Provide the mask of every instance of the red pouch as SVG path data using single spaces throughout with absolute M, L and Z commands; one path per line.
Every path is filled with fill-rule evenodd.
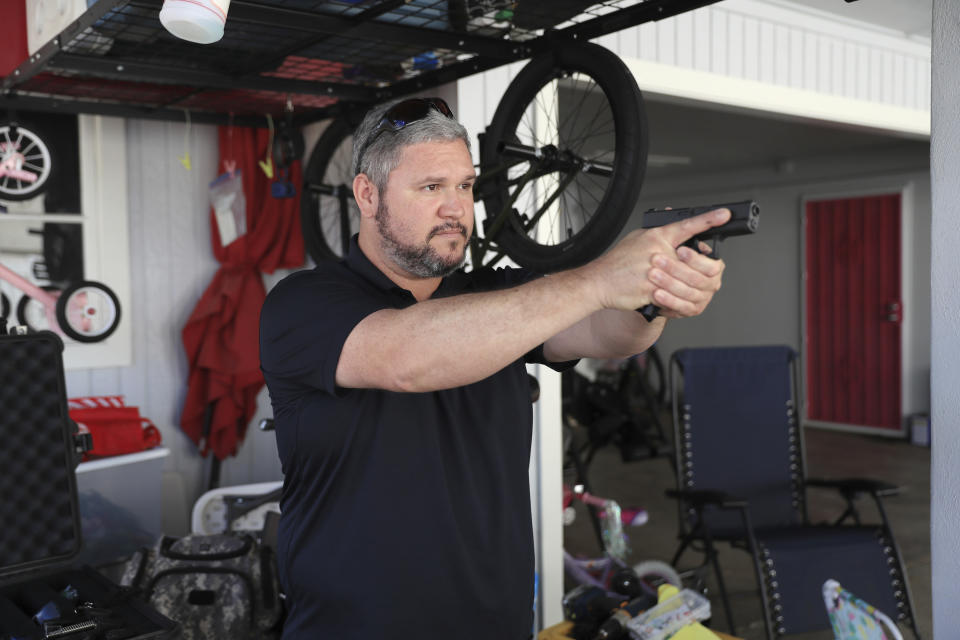
M 140 416 L 138 408 L 124 405 L 123 396 L 99 396 L 93 397 L 72 398 L 68 400 L 70 418 L 80 426 L 82 432 L 85 428 L 91 435 L 93 448 L 85 454 L 83 460 L 138 452 L 157 446 L 161 443 L 161 435 L 156 426 L 147 418 Z

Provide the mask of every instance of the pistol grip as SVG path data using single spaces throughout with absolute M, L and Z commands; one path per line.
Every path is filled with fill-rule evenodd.
M 641 307 L 636 310 L 649 322 L 651 322 L 659 315 L 660 309 L 655 305 L 651 303 Z

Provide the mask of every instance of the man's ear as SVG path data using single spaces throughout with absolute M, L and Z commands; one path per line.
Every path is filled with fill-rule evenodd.
M 355 176 L 353 183 L 353 191 L 355 200 L 360 210 L 362 217 L 374 218 L 378 209 L 379 199 L 378 189 L 366 174 L 361 173 Z

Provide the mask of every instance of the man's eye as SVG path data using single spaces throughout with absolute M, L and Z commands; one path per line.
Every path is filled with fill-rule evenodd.
M 430 184 L 425 186 L 425 189 L 429 191 L 435 191 L 439 189 L 439 185 L 437 184 Z
M 460 188 L 467 191 L 472 191 L 473 187 L 473 183 L 464 183 L 460 185 Z

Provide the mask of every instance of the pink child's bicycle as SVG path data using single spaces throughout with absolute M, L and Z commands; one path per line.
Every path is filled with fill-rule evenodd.
M 647 522 L 648 516 L 646 510 L 621 508 L 617 502 L 592 495 L 581 484 L 572 487 L 564 486 L 564 504 L 565 524 L 570 524 L 573 519 L 572 503 L 577 500 L 592 509 L 599 519 L 603 557 L 577 558 L 564 549 L 564 566 L 566 574 L 579 584 L 599 587 L 609 592 L 622 592 L 616 583 L 624 579 L 624 569 L 628 571 L 639 590 L 655 598 L 659 584 L 668 583 L 682 588 L 681 577 L 671 565 L 658 560 L 645 560 L 630 566 L 626 561 L 630 550 L 624 528 L 641 526 Z
M 51 329 L 80 342 L 89 343 L 102 341 L 114 332 L 119 324 L 121 313 L 120 304 L 114 292 L 104 284 L 93 281 L 83 281 L 72 283 L 62 290 L 51 287 L 38 286 L 0 263 L 0 278 L 23 292 L 16 309 L 16 316 L 19 323 L 35 330 Z M 9 317 L 11 304 L 5 295 L 0 294 L 0 316 Z

